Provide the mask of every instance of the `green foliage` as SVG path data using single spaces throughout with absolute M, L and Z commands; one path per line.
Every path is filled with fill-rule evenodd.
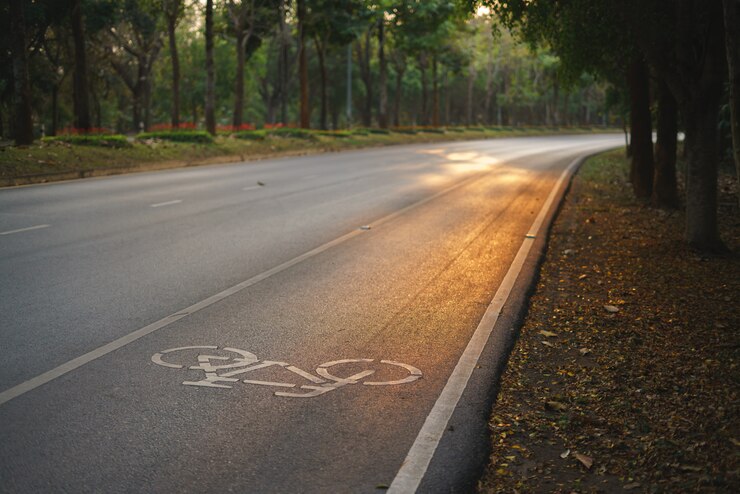
M 250 130 L 246 131 L 241 131 L 233 133 L 232 136 L 239 139 L 248 140 L 264 140 L 266 136 L 266 131 L 262 130 Z
M 571 87 L 564 87 L 563 66 L 586 67 L 585 61 L 599 62 L 603 48 L 598 33 L 604 21 L 590 6 L 569 15 L 581 21 L 594 15 L 593 25 L 586 23 L 573 33 L 556 31 L 563 41 L 532 51 L 517 43 L 490 18 L 470 15 L 470 6 L 495 0 L 307 0 L 306 32 L 312 125 L 318 124 L 320 95 L 319 51 L 323 52 L 327 74 L 327 127 L 350 128 L 370 112 L 372 123 L 378 111 L 379 96 L 378 25 L 382 18 L 385 29 L 385 55 L 388 66 L 388 117 L 391 124 L 411 127 L 428 123 L 436 100 L 440 126 L 550 124 L 559 125 L 594 124 L 602 120 L 604 85 L 575 75 Z M 172 56 L 167 42 L 165 11 L 179 5 L 176 41 L 179 62 L 180 122 L 203 126 L 205 98 L 203 4 L 176 0 L 83 0 L 92 123 L 124 133 L 137 128 L 142 120 L 148 127 L 169 122 L 174 106 L 172 86 Z M 215 71 L 215 112 L 218 126 L 231 125 L 236 103 L 235 26 L 231 14 L 247 14 L 241 28 L 251 32 L 245 47 L 243 122 L 260 127 L 266 123 L 290 125 L 298 119 L 299 99 L 296 61 L 298 32 L 293 1 L 282 0 L 226 0 L 216 5 Z M 31 77 L 36 131 L 44 124 L 47 134 L 73 125 L 73 93 L 74 53 L 69 24 L 67 1 L 39 0 L 26 3 Z M 0 73 L 0 125 L 6 139 L 12 131 L 13 85 L 9 23 L 6 5 L 0 7 Z M 582 31 L 595 38 L 576 55 L 585 62 L 573 66 L 558 49 L 570 45 Z M 349 81 L 353 96 L 351 121 L 347 121 L 347 46 L 352 48 L 352 68 Z M 282 28 L 279 24 L 278 3 L 289 6 Z M 544 0 L 528 2 L 513 0 L 506 5 L 544 4 Z M 555 11 L 555 7 L 542 8 L 538 18 Z M 353 129 L 353 135 L 369 135 L 368 129 Z M 259 134 L 250 134 L 239 139 L 259 139 Z M 369 96 L 364 80 L 372 80 Z M 367 53 L 370 63 L 357 59 Z M 612 29 L 603 34 L 613 41 Z M 585 5 L 587 0 L 574 0 L 574 4 Z M 549 32 L 540 29 L 540 41 Z M 398 96 L 398 121 L 394 116 Z M 472 108 L 468 109 L 468 90 Z M 372 104 L 365 106 L 366 95 Z
M 167 141 L 192 143 L 209 144 L 213 142 L 212 136 L 207 131 L 158 131 L 156 132 L 147 132 L 138 134 L 137 139 L 141 141 L 151 139 L 167 140 Z
M 299 139 L 303 139 L 312 140 L 316 138 L 313 131 L 307 129 L 297 128 L 291 128 L 285 127 L 283 128 L 278 128 L 266 130 L 267 135 L 278 137 Z
M 314 135 L 337 138 L 347 138 L 352 137 L 353 133 L 349 131 L 344 131 L 338 130 L 336 131 L 316 131 Z
M 355 132 L 362 132 L 366 134 L 389 134 L 391 130 L 387 129 L 375 128 L 359 128 L 361 129 L 356 129 Z
M 63 135 L 61 136 L 52 136 L 44 137 L 40 140 L 44 143 L 62 143 L 72 145 L 105 147 L 112 148 L 122 148 L 131 146 L 126 137 L 122 135 Z

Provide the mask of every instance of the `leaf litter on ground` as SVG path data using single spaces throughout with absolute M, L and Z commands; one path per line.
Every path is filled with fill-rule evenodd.
M 629 169 L 621 150 L 590 159 L 578 174 L 552 231 L 549 248 L 521 333 L 504 373 L 490 423 L 492 452 L 489 466 L 477 485 L 480 493 L 691 492 L 740 493 L 740 374 L 737 363 L 740 346 L 740 223 L 736 197 L 737 184 L 730 170 L 721 175 L 719 220 L 722 237 L 735 255 L 725 259 L 694 255 L 683 242 L 683 212 L 659 213 L 633 199 L 627 178 Z M 557 334 L 557 352 L 548 335 Z M 515 454 L 522 458 L 515 463 L 504 457 Z

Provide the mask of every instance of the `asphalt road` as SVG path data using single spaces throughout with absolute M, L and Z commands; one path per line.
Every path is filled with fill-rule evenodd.
M 563 170 L 579 156 L 622 144 L 620 135 L 585 135 L 404 146 L 222 166 L 213 166 L 0 190 L 0 489 L 4 492 L 378 492 L 392 484 L 542 207 Z M 418 491 L 450 490 L 438 481 L 425 480 Z M 430 463 L 428 478 L 441 478 L 445 467 Z M 396 491 L 408 490 L 408 484 L 395 484 Z M 465 397 L 458 406 L 471 406 Z

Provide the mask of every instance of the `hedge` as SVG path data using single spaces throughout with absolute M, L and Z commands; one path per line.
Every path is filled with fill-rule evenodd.
M 155 139 L 166 140 L 176 142 L 199 143 L 207 144 L 214 142 L 212 137 L 207 131 L 158 131 L 141 133 L 137 135 L 137 140 Z
M 116 134 L 114 135 L 72 135 L 50 136 L 44 137 L 40 140 L 45 143 L 51 143 L 58 142 L 73 145 L 93 146 L 115 148 L 122 148 L 131 146 L 126 137 L 122 135 Z

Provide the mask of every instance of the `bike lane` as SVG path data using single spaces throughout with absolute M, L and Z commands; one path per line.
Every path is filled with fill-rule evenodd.
M 187 317 L 0 407 L 0 423 L 14 425 L 0 428 L 2 482 L 10 491 L 67 490 L 145 491 L 372 492 L 390 484 L 431 407 L 445 383 L 555 179 L 569 156 L 541 175 L 523 166 L 505 166 L 470 184 Z M 238 375 L 240 382 L 211 381 L 229 388 L 184 384 L 202 382 L 208 370 L 218 375 L 267 362 L 279 363 Z M 339 382 L 348 376 L 361 376 L 311 398 L 275 395 Z M 390 385 L 365 385 L 369 382 L 402 381 L 410 376 L 418 379 Z M 209 347 L 179 352 L 166 351 L 185 346 Z M 375 366 L 384 360 L 405 364 Z M 169 357 L 188 356 L 187 363 Z M 345 359 L 370 360 L 335 363 Z

